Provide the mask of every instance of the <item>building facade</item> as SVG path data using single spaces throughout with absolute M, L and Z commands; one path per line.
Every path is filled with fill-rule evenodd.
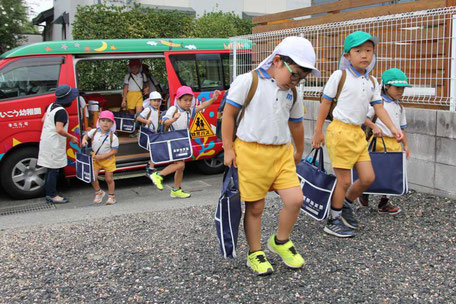
M 232 0 L 228 1 L 224 0 L 114 0 L 110 1 L 94 0 L 54 0 L 54 4 L 53 8 L 42 12 L 32 20 L 34 24 L 44 26 L 43 37 L 44 40 L 72 40 L 72 25 L 77 9 L 77 5 L 91 5 L 105 3 L 116 5 L 131 5 L 135 3 L 148 7 L 166 10 L 177 10 L 187 12 L 193 15 L 200 16 L 207 12 L 215 11 L 232 12 L 241 17 L 252 17 L 310 6 L 312 0 Z

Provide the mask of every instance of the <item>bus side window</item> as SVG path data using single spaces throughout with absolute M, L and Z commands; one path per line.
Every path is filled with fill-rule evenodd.
M 17 98 L 25 96 L 46 94 L 52 92 L 57 88 L 60 71 L 60 67 L 63 62 L 63 57 L 36 57 L 34 58 L 24 58 L 18 59 L 10 63 L 1 70 L 0 71 L 0 100 L 4 99 Z

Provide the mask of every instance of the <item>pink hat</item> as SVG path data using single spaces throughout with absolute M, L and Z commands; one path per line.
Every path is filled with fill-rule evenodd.
M 102 119 L 103 118 L 111 120 L 113 122 L 115 122 L 114 118 L 114 114 L 110 111 L 107 110 L 103 111 L 102 111 L 99 116 L 99 119 Z
M 184 95 L 190 95 L 194 97 L 194 93 L 191 88 L 192 87 L 186 86 L 182 86 L 177 89 L 176 98 L 178 99 L 182 97 Z
M 111 132 L 115 132 L 116 130 L 116 125 L 114 117 L 114 115 L 111 111 L 107 110 L 106 110 L 101 112 L 98 118 L 98 120 L 103 119 L 108 119 L 112 121 L 113 122 L 113 126 L 111 128 Z M 99 121 L 97 121 L 97 129 L 99 126 Z

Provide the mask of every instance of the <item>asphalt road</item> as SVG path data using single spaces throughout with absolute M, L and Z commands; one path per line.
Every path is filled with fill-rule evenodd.
M 92 203 L 94 193 L 91 186 L 74 178 L 59 183 L 59 191 L 71 201 L 66 204 L 56 205 L 44 204 L 44 198 L 40 198 L 25 200 L 13 200 L 0 190 L 0 214 L 10 212 L 12 215 L 0 216 L 0 229 L 38 225 L 43 225 L 114 216 L 119 215 L 180 208 L 205 205 L 214 205 L 220 193 L 222 174 L 212 175 L 201 174 L 197 169 L 190 165 L 185 170 L 182 188 L 193 195 L 187 199 L 174 199 L 169 196 L 173 181 L 173 176 L 167 176 L 164 183 L 165 189 L 160 192 L 146 176 L 120 180 L 116 180 L 116 190 L 117 204 L 110 206 L 102 205 L 96 205 Z M 107 192 L 106 182 L 100 181 L 101 187 Z M 17 212 L 21 210 L 32 210 L 27 212 Z

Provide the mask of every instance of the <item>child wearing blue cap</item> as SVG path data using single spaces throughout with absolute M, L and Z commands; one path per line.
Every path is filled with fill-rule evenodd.
M 331 163 L 337 178 L 337 183 L 332 198 L 330 215 L 324 230 L 328 234 L 340 237 L 352 237 L 356 234 L 355 230 L 359 228 L 359 224 L 352 211 L 352 204 L 370 185 L 374 181 L 375 177 L 369 154 L 364 132 L 361 127 L 365 120 L 369 109 L 369 104 L 373 107 L 375 112 L 396 139 L 401 140 L 403 136 L 401 131 L 395 127 L 388 114 L 383 107 L 381 99 L 380 87 L 376 79 L 368 74 L 375 65 L 375 46 L 379 40 L 362 31 L 352 33 L 345 38 L 343 55 L 340 61 L 340 70 L 335 71 L 330 77 L 323 91 L 322 100 L 312 143 L 313 147 L 318 148 L 326 143 L 323 133 L 323 127 L 324 121 L 328 114 L 337 92 L 339 82 L 344 74 L 346 78 L 332 114 L 334 119 L 329 125 L 326 132 L 326 142 Z M 351 172 L 354 167 L 360 179 L 351 185 Z
M 370 107 L 366 120 L 364 124 L 373 130 L 373 136 L 369 139 L 369 143 L 376 137 L 383 137 L 387 151 L 392 152 L 406 152 L 406 157 L 408 160 L 410 153 L 405 130 L 407 126 L 405 110 L 399 103 L 404 93 L 405 87 L 411 87 L 408 83 L 406 74 L 398 68 L 390 68 L 382 74 L 382 100 L 384 108 L 389 115 L 396 128 L 400 128 L 403 134 L 402 145 L 403 143 L 403 150 L 400 142 L 398 142 L 391 132 L 381 120 L 376 119 L 376 115 L 373 107 Z M 381 198 L 378 207 L 378 212 L 384 214 L 397 214 L 401 212 L 401 208 L 392 204 L 386 195 Z M 365 194 L 359 197 L 360 204 L 368 206 L 369 195 Z M 377 140 L 376 151 L 384 151 L 383 141 Z
M 307 39 L 300 37 L 287 37 L 277 45 L 273 52 L 259 65 L 255 71 L 240 75 L 232 83 L 227 97 L 222 122 L 222 137 L 224 149 L 224 162 L 226 166 L 234 166 L 238 168 L 239 186 L 241 198 L 245 203 L 244 229 L 249 248 L 247 256 L 247 264 L 256 275 L 268 275 L 274 271 L 261 246 L 261 219 L 265 205 L 265 198 L 268 192 L 276 190 L 283 202 L 283 207 L 280 213 L 277 232 L 268 239 L 267 245 L 271 252 L 277 253 L 288 268 L 302 268 L 305 262 L 289 238 L 303 202 L 303 195 L 296 172 L 296 165 L 301 159 L 304 148 L 303 103 L 296 100 L 295 87 L 311 73 L 318 78 L 320 73 L 315 67 L 316 58 L 314 48 Z M 251 86 L 256 82 L 256 91 L 251 95 Z M 244 113 L 243 118 L 238 121 L 238 113 Z M 296 151 L 290 142 L 293 137 Z M 250 104 L 245 100 L 251 96 Z M 234 131 L 237 138 L 233 140 Z

